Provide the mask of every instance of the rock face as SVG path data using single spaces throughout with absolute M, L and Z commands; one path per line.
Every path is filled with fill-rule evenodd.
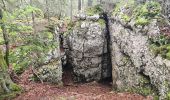
M 62 64 L 61 59 L 62 57 L 61 52 L 59 46 L 57 46 L 59 47 L 53 50 L 49 51 L 48 55 L 45 59 L 44 65 L 43 63 L 42 66 L 36 67 L 35 75 L 36 73 L 36 75 L 41 81 L 46 82 L 52 83 L 55 84 L 62 85 Z M 55 29 L 55 39 L 57 43 L 60 43 L 59 39 L 59 35 L 57 31 Z
M 168 89 L 167 85 L 164 83 L 168 84 L 170 82 L 169 79 L 169 66 L 166 65 L 163 61 L 161 57 L 155 57 L 154 55 L 151 51 L 149 47 L 149 40 L 150 34 L 161 34 L 157 25 L 157 21 L 154 21 L 149 25 L 142 27 L 135 27 L 130 23 L 134 23 L 132 21 L 127 24 L 120 23 L 123 22 L 117 19 L 115 19 L 110 21 L 110 28 L 111 36 L 112 42 L 111 40 L 112 46 L 112 73 L 113 83 L 119 90 L 123 90 L 123 91 L 130 88 L 138 87 L 141 82 L 141 78 L 144 77 L 142 76 L 147 77 L 151 84 L 157 88 L 160 96 L 160 99 L 164 99 L 167 93 Z
M 39 76 L 40 80 L 44 82 L 49 82 L 55 84 L 61 85 L 62 83 L 62 70 L 61 61 L 58 59 L 54 59 L 56 60 L 53 60 L 47 64 L 42 66 L 36 69 L 38 70 L 36 71 L 38 76 Z
M 160 3 L 162 7 L 162 12 L 166 17 L 170 18 L 170 1 L 168 0 L 154 0 Z M 153 1 L 151 0 L 136 0 L 136 2 L 140 4 L 148 1 Z
M 69 62 L 72 66 L 73 67 L 74 79 L 77 82 L 82 82 L 97 81 L 111 76 L 111 65 L 109 59 L 107 47 L 107 41 L 105 36 L 106 34 L 106 30 L 105 25 L 100 25 L 95 18 L 95 21 L 90 20 L 86 19 L 88 20 L 80 21 L 79 26 L 74 28 L 72 33 L 69 35 L 68 40 L 69 51 L 68 52 Z

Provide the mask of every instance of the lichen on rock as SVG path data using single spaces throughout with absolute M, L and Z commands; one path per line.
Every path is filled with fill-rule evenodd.
M 107 46 L 106 33 L 105 21 L 96 17 L 94 16 L 88 16 L 84 19 L 86 20 L 81 20 L 80 27 L 74 27 L 73 32 L 69 34 L 68 39 L 67 37 L 69 49 L 68 53 L 69 61 L 69 62 L 72 66 L 73 67 L 74 81 L 79 82 L 85 82 L 94 81 L 98 81 L 111 76 L 111 64 L 109 65 L 110 62 L 109 62 Z
M 132 18 L 127 22 L 124 20 L 122 18 L 118 13 L 118 15 L 114 15 L 114 19 L 110 20 L 110 26 L 112 49 L 112 76 L 114 85 L 117 86 L 117 89 L 123 90 L 128 88 L 133 89 L 138 87 L 144 89 L 141 91 L 148 92 L 145 88 L 139 87 L 139 84 L 141 84 L 141 74 L 148 77 L 151 86 L 152 86 L 158 90 L 157 92 L 161 100 L 166 98 L 166 95 L 169 89 L 164 83 L 165 83 L 165 81 L 169 80 L 169 67 L 164 63 L 163 58 L 159 56 L 160 55 L 156 56 L 154 54 L 150 49 L 150 38 L 155 38 L 161 34 L 158 24 L 159 15 L 160 11 L 156 9 L 156 10 L 152 9 L 153 6 L 158 6 L 157 3 L 153 2 L 147 2 L 146 4 L 140 5 L 143 9 L 139 10 L 135 13 L 140 13 L 140 14 L 141 15 L 137 17 Z M 146 19 L 151 20 L 146 24 L 139 24 L 135 22 L 137 21 L 139 17 L 144 18 L 142 16 L 145 16 Z M 142 10 L 143 13 L 146 12 L 145 15 L 142 14 L 141 11 Z M 150 8 L 147 6 L 151 6 Z M 147 9 L 145 9 L 146 6 Z

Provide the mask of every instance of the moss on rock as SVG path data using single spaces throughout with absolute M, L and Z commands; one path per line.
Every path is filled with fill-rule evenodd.
M 157 92 L 158 92 L 156 88 L 155 87 L 151 85 L 149 78 L 146 76 L 141 75 L 141 77 L 139 81 L 138 86 L 131 86 L 125 87 L 116 91 L 121 92 L 127 91 L 125 92 L 135 93 L 145 96 L 151 95 L 156 98 L 157 97 L 159 97 Z
M 136 4 L 134 0 L 131 0 L 127 2 L 126 1 L 122 1 L 119 3 L 117 5 L 113 13 L 114 16 L 118 16 L 122 18 L 120 19 L 123 19 L 123 21 L 127 22 L 131 21 L 129 20 L 132 19 L 134 20 L 136 25 L 145 26 L 143 25 L 147 25 L 151 22 L 149 21 L 155 18 L 159 18 L 156 16 L 159 16 L 161 12 L 161 7 L 159 3 L 154 1 L 150 1 L 143 4 L 137 5 Z
M 106 22 L 105 24 L 105 20 L 101 19 L 100 18 L 97 22 L 102 26 L 105 26 Z
M 10 88 L 9 86 L 10 90 L 15 91 L 22 91 L 22 88 L 18 85 L 14 83 L 12 84 L 10 84 Z
M 100 5 L 95 5 L 97 6 L 90 7 L 85 10 L 87 11 L 85 11 L 88 16 L 91 16 L 95 14 L 99 14 L 103 12 L 102 6 Z

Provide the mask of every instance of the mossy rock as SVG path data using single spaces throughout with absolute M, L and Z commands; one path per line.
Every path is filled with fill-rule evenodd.
M 16 91 L 22 91 L 22 88 L 18 85 L 14 83 L 12 84 L 11 84 L 9 88 L 11 89 L 9 90 Z
M 145 26 L 143 25 L 148 25 L 150 23 L 149 19 L 147 19 L 143 17 L 139 17 L 135 20 L 135 24 L 138 25 Z
M 126 88 L 126 89 L 123 89 L 121 90 L 122 93 L 123 91 L 130 92 L 130 93 L 136 93 L 144 96 L 148 96 L 148 95 L 155 95 L 156 96 L 155 94 L 156 94 L 155 91 L 150 86 L 137 86 L 137 87 Z M 119 92 L 120 92 L 120 91 Z
M 0 93 L 0 100 L 10 100 L 14 98 L 18 95 L 22 93 L 22 88 L 18 85 L 14 83 L 12 84 L 10 84 L 9 88 L 11 92 L 9 93 L 4 93 L 4 90 L 3 93 Z
M 170 100 L 170 92 L 167 93 L 167 98 L 165 99 Z
M 125 22 L 129 22 L 131 19 L 131 17 L 125 14 L 122 14 L 121 17 Z
M 159 48 L 158 50 L 159 47 L 154 44 L 151 44 L 149 47 L 152 52 L 156 55 L 159 53 Z
M 136 86 L 128 87 L 126 89 L 126 87 L 120 91 L 127 91 L 125 92 L 135 93 L 145 96 L 151 95 L 156 98 L 157 96 L 158 98 L 158 93 L 156 88 L 152 85 L 151 84 L 149 77 L 146 76 L 142 74 L 141 73 L 139 82 Z
M 0 95 L 0 100 L 11 100 L 15 98 L 16 97 L 21 94 L 21 91 L 14 91 L 16 92 L 7 93 L 9 94 L 4 94 Z
M 166 55 L 166 59 L 170 60 L 170 50 Z
M 129 0 L 128 2 L 126 1 L 119 1 L 121 2 L 117 4 L 113 13 L 113 16 L 118 16 L 122 17 L 120 18 L 124 20 L 122 21 L 129 22 L 131 18 L 132 19 L 135 21 L 135 25 L 139 25 L 141 26 L 148 25 L 151 21 L 152 19 L 156 19 L 160 17 L 158 17 L 161 13 L 161 7 L 159 3 L 155 1 L 146 2 L 146 3 L 140 5 L 136 5 L 135 0 Z
M 166 49 L 169 50 L 170 50 L 170 45 L 167 45 Z
M 100 18 L 97 22 L 102 26 L 105 26 L 106 25 L 105 20 L 101 19 Z
M 94 14 L 98 14 L 103 13 L 103 10 L 101 5 L 97 5 L 86 9 L 86 11 L 85 11 L 88 16 L 93 16 Z

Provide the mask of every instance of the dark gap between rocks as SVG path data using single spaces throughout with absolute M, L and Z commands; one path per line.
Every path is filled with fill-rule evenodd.
M 102 17 L 101 17 L 104 21 L 105 19 L 105 24 L 106 28 L 105 35 L 107 45 L 102 47 L 104 47 L 103 50 L 104 53 L 105 46 L 107 49 L 107 54 L 105 54 L 103 53 L 102 62 L 102 72 L 104 69 L 104 62 L 107 61 L 107 68 L 106 66 L 109 76 L 111 77 L 106 77 L 102 76 L 103 78 L 103 79 L 99 81 L 102 83 L 109 84 L 109 86 L 112 82 L 112 69 L 111 54 L 111 46 L 110 48 L 111 44 L 110 45 L 111 41 L 110 33 L 109 24 L 109 19 L 107 13 L 102 13 Z

